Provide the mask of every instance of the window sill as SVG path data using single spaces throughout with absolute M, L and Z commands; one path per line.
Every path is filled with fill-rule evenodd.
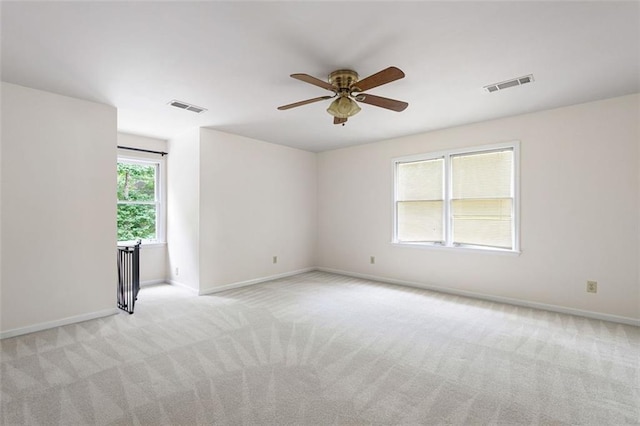
M 157 242 L 155 241 L 151 242 L 151 241 L 147 242 L 143 241 L 141 245 L 141 248 L 157 248 L 166 246 L 168 244 L 165 242 Z M 120 246 L 133 246 L 135 245 L 137 241 L 118 241 L 117 245 Z
M 448 251 L 457 252 L 482 253 L 515 256 L 520 256 L 521 252 L 520 250 L 512 250 L 484 247 L 460 247 L 446 246 L 437 244 L 421 243 L 407 243 L 393 242 L 392 240 L 391 244 L 396 247 L 411 248 Z

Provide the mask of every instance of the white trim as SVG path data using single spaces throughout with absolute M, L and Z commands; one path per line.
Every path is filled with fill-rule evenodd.
M 513 177 L 513 196 L 514 202 L 512 207 L 513 211 L 513 219 L 512 228 L 514 235 L 514 244 L 513 251 L 519 253 L 521 252 L 520 239 L 520 231 L 521 227 L 520 212 L 521 195 L 520 190 L 520 171 L 521 167 L 520 162 L 520 149 L 521 145 L 520 141 L 513 141 L 513 165 L 512 169 Z
M 253 285 L 265 282 L 287 277 L 317 270 L 319 269 L 313 267 L 297 270 L 283 273 L 249 280 L 234 283 L 212 288 L 208 289 L 200 290 L 198 294 L 201 295 L 211 294 L 239 288 Z
M 635 326 L 640 326 L 640 319 L 626 317 L 572 308 L 561 306 L 504 297 L 490 295 L 463 290 L 448 288 L 425 283 L 388 278 L 322 267 L 319 267 L 315 270 L 336 274 L 365 279 L 396 285 L 406 286 L 466 297 L 519 306 L 572 315 Z
M 182 283 L 172 280 L 155 280 L 145 281 L 141 286 L 166 283 L 183 288 L 195 294 L 205 295 L 248 286 L 313 271 L 319 271 L 375 281 L 384 283 L 411 287 L 484 300 L 572 315 L 635 326 L 640 326 L 640 319 L 626 317 L 553 305 L 479 293 L 463 290 L 449 288 L 413 281 L 401 280 L 322 267 L 311 267 L 275 275 L 230 284 L 219 287 L 199 291 Z M 120 309 L 113 308 L 104 310 L 14 329 L 0 332 L 0 340 L 58 327 L 100 318 L 120 313 Z
M 120 313 L 118 308 L 111 308 L 105 310 L 93 312 L 43 323 L 36 324 L 29 326 L 8 330 L 0 333 L 0 340 L 31 333 L 67 325 L 86 321 L 104 317 Z
M 191 292 L 194 294 L 198 294 L 198 290 L 183 283 L 178 281 L 172 280 L 164 280 L 169 284 L 178 287 L 182 288 Z
M 154 279 L 156 280 L 151 280 L 141 281 L 140 283 L 140 287 L 144 287 L 149 286 L 161 284 L 167 284 L 167 280 L 165 279 Z
M 166 246 L 167 244 L 166 242 L 162 242 L 151 240 L 142 240 L 140 247 L 141 250 L 152 248 L 161 248 Z M 134 241 L 120 241 L 118 242 L 118 246 L 132 246 L 137 244 L 137 241 L 133 240 Z

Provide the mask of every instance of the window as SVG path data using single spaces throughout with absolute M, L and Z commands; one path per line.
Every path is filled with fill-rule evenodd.
M 118 241 L 134 241 L 140 239 L 144 242 L 160 242 L 164 240 L 162 200 L 160 188 L 161 184 L 161 170 L 162 162 L 158 161 L 119 157 L 117 165 L 117 198 L 118 202 L 117 211 Z
M 427 160 L 403 163 L 399 163 L 397 167 L 397 215 L 398 221 L 397 234 L 398 240 L 408 242 L 444 242 L 444 234 L 443 218 L 444 210 L 444 158 L 438 158 Z
M 456 247 L 510 251 L 518 252 L 517 211 L 517 185 L 518 143 L 510 143 L 485 147 L 435 153 L 395 159 L 394 243 L 427 246 Z

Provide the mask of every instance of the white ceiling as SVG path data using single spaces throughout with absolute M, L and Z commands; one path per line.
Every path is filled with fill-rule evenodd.
M 275 143 L 319 151 L 626 94 L 640 92 L 640 2 L 596 2 L 198 2 L 3 2 L 1 6 L 1 72 L 3 81 L 117 106 L 120 131 L 168 139 L 191 127 L 204 126 Z M 409 102 L 408 110 L 398 113 L 367 105 L 344 126 L 334 126 L 325 101 L 286 111 L 275 110 L 277 106 L 331 93 L 288 77 L 292 73 L 307 73 L 322 79 L 333 70 L 350 67 L 364 77 L 392 65 L 404 70 L 406 78 L 374 89 L 370 93 Z M 536 82 L 492 94 L 483 93 L 482 86 L 533 73 Z M 209 109 L 200 115 L 166 106 L 171 99 L 182 100 Z

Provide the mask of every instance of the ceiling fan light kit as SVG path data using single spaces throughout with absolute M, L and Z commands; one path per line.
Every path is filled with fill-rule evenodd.
M 355 102 L 347 96 L 340 96 L 339 98 L 334 100 L 327 109 L 327 112 L 335 117 L 341 118 L 345 118 L 345 119 L 354 115 L 361 111 L 361 109 L 356 102 Z
M 407 108 L 408 103 L 387 98 L 361 93 L 364 91 L 403 78 L 404 74 L 401 70 L 395 67 L 389 67 L 360 81 L 356 71 L 344 69 L 335 71 L 329 74 L 327 82 L 305 74 L 292 74 L 291 77 L 333 92 L 334 96 L 323 96 L 278 107 L 280 111 L 336 97 L 328 107 L 326 111 L 334 117 L 334 124 L 345 124 L 348 118 L 358 113 L 361 109 L 357 102 L 366 103 L 375 106 L 399 112 Z

